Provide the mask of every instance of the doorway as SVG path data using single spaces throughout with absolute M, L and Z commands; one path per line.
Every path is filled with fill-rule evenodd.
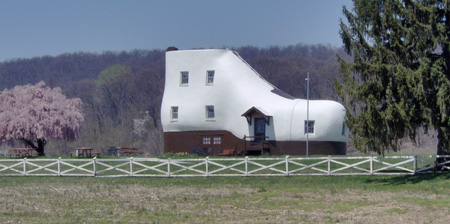
M 266 129 L 266 122 L 264 118 L 254 118 L 254 141 L 257 142 L 262 142 L 264 139 L 265 141 Z

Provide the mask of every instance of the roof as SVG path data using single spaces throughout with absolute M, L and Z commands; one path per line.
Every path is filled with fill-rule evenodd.
M 256 115 L 261 115 L 266 117 L 266 116 L 268 117 L 272 117 L 272 115 L 271 115 L 264 109 L 260 107 L 252 107 L 243 114 L 241 115 L 247 117 L 247 116 L 251 116 L 256 113 Z
M 272 117 L 266 110 L 260 107 L 251 107 L 251 108 L 241 115 L 247 118 L 247 121 L 250 125 L 251 123 L 251 118 L 254 117 L 260 118 L 264 118 L 267 124 L 269 125 L 270 123 L 270 117 Z

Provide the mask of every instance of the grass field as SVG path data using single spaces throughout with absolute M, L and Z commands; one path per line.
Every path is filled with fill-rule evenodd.
M 450 220 L 450 195 L 448 191 L 450 175 L 393 176 L 302 177 L 262 177 L 179 178 L 118 178 L 44 177 L 0 177 L 0 223 L 443 223 Z

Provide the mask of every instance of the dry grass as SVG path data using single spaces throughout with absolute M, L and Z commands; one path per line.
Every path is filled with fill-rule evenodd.
M 297 177 L 249 178 L 92 178 L 5 177 L 0 178 L 0 223 L 7 223 L 443 223 L 450 220 L 450 195 L 447 195 L 448 175 L 439 176 L 393 177 Z

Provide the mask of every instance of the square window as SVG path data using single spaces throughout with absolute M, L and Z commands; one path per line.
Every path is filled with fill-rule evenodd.
M 305 127 L 304 125 L 305 129 L 305 134 L 310 133 L 310 134 L 314 134 L 315 130 L 314 131 L 315 127 L 314 129 L 315 123 L 315 121 L 311 121 L 311 120 L 309 121 L 305 120 L 305 125 L 304 123 Z
M 206 106 L 206 118 L 207 120 L 211 120 L 215 119 L 215 117 L 214 106 Z
M 189 72 L 183 71 L 185 72 L 181 72 L 180 81 L 181 85 L 188 85 L 189 81 Z
M 174 121 L 174 120 L 178 120 L 178 108 L 177 106 L 173 106 L 172 108 L 171 106 L 171 120 Z
M 203 143 L 204 145 L 208 145 L 211 144 L 211 138 L 209 137 L 203 137 Z
M 207 77 L 206 84 L 209 85 L 213 85 L 214 79 L 214 77 L 215 71 L 207 71 Z
M 221 137 L 220 136 L 218 137 L 213 137 L 213 144 L 221 144 Z

